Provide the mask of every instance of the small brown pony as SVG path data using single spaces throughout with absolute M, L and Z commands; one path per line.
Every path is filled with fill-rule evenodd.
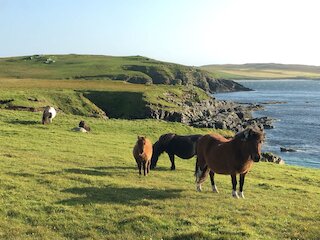
M 197 144 L 197 158 L 195 170 L 196 182 L 197 191 L 201 191 L 201 185 L 205 180 L 210 171 L 210 175 L 211 183 L 213 192 L 218 192 L 217 188 L 214 182 L 214 173 L 220 174 L 231 175 L 232 185 L 232 196 L 236 198 L 240 197 L 244 198 L 243 189 L 244 181 L 246 173 L 250 170 L 254 162 L 259 162 L 261 155 L 261 148 L 264 138 L 264 134 L 260 130 L 253 128 L 247 128 L 247 129 L 239 133 L 232 139 L 227 139 L 218 134 L 208 134 L 200 138 Z M 239 196 L 236 190 L 237 180 L 235 175 L 240 174 L 240 189 Z
M 139 171 L 140 176 L 141 174 L 141 170 L 143 167 L 144 175 L 145 176 L 149 173 L 150 169 L 151 160 L 153 147 L 151 141 L 145 137 L 138 136 L 138 139 L 134 147 L 133 151 L 133 155 L 137 163 Z

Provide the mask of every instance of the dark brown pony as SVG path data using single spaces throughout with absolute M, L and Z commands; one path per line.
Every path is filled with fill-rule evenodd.
M 140 176 L 141 175 L 141 171 L 143 167 L 144 175 L 145 176 L 149 173 L 152 154 L 152 144 L 150 140 L 145 137 L 142 137 L 138 136 L 138 139 L 134 147 L 133 151 L 133 155 L 135 159 L 138 166 Z
M 264 135 L 260 130 L 253 128 L 247 128 L 247 129 L 239 133 L 233 139 L 227 139 L 218 134 L 208 134 L 200 138 L 197 144 L 197 158 L 195 171 L 197 190 L 201 192 L 201 185 L 205 180 L 209 172 L 211 181 L 212 189 L 215 192 L 219 192 L 218 191 L 214 182 L 214 173 L 229 175 L 231 175 L 232 185 L 232 197 L 240 198 L 236 190 L 237 181 L 235 176 L 240 173 L 240 197 L 245 198 L 244 197 L 243 190 L 244 181 L 246 173 L 250 170 L 254 162 L 259 162 L 261 155 L 261 146 L 264 139 Z
M 167 153 L 171 162 L 171 170 L 175 170 L 175 155 L 183 159 L 189 159 L 196 155 L 196 144 L 198 140 L 202 135 L 179 135 L 172 133 L 168 133 L 160 136 L 157 142 L 154 143 L 153 148 L 153 155 L 151 161 L 151 169 L 155 168 L 157 164 L 159 157 L 163 152 Z

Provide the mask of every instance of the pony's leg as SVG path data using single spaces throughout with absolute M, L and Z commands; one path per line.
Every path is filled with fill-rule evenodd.
M 170 157 L 171 165 L 171 170 L 175 170 L 176 167 L 175 166 L 174 154 L 169 154 L 168 152 L 169 159 Z
M 239 197 L 237 193 L 236 188 L 237 182 L 236 175 L 231 175 L 232 185 L 232 196 L 236 198 L 240 198 Z
M 137 161 L 138 169 L 139 169 L 139 173 L 141 176 L 141 170 L 142 166 L 141 161 Z
M 151 161 L 148 161 L 147 164 L 147 172 L 149 175 L 150 169 Z
M 243 187 L 246 173 L 242 174 L 240 174 L 240 190 L 239 195 L 241 198 L 245 198 L 243 192 Z
M 143 168 L 144 176 L 148 175 L 147 174 L 147 165 L 146 167 L 147 162 L 145 160 L 142 165 L 143 165 Z
M 214 172 L 210 170 L 210 177 L 212 189 L 214 193 L 218 193 L 219 192 L 215 184 L 214 179 Z

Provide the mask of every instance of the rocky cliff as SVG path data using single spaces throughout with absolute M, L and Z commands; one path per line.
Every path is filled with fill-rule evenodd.
M 162 64 L 157 65 L 126 65 L 123 67 L 125 70 L 143 73 L 143 75 L 132 76 L 125 79 L 129 82 L 134 83 L 151 83 L 156 84 L 179 85 L 191 85 L 196 86 L 208 92 L 214 93 L 215 92 L 221 92 L 244 91 L 248 91 L 251 90 L 233 81 L 229 80 L 220 79 L 216 79 L 206 71 L 193 67 L 184 66 L 173 64 Z
M 160 105 L 150 104 L 146 106 L 146 117 L 184 123 L 195 127 L 221 129 L 228 129 L 236 132 L 241 131 L 248 126 L 257 126 L 263 129 L 269 128 L 273 128 L 271 119 L 267 117 L 253 118 L 252 113 L 253 110 L 260 109 L 261 106 L 249 105 L 244 105 L 232 102 L 223 101 L 219 101 L 213 98 L 209 98 L 205 100 L 194 101 L 197 99 L 193 96 L 191 101 L 191 97 L 187 95 L 182 99 L 177 100 L 173 95 L 168 93 L 165 100 L 180 106 L 180 110 L 172 110 L 164 108 Z

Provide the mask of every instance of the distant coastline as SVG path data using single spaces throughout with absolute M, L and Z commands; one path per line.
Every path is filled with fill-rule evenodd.
M 316 80 L 320 80 L 320 66 L 303 65 L 293 64 L 287 64 L 265 63 L 253 63 L 249 64 L 242 64 L 238 65 L 234 64 L 214 65 L 209 65 L 201 66 L 201 69 L 205 70 L 214 74 L 216 78 L 220 78 L 236 80 L 283 80 L 288 79 L 292 80 L 301 79 Z

